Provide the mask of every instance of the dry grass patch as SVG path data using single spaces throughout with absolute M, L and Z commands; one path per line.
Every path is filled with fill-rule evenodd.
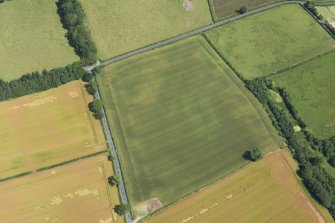
M 225 223 L 243 223 L 258 222 L 256 223 L 268 222 L 275 223 L 290 222 L 294 219 L 294 223 L 317 223 L 332 222 L 330 215 L 323 209 L 319 206 L 315 206 L 313 202 L 304 193 L 304 188 L 298 183 L 293 170 L 297 169 L 289 153 L 281 150 L 271 154 L 259 162 L 255 163 L 198 193 L 180 201 L 163 212 L 145 221 L 147 223 L 200 223 L 222 222 L 223 218 Z
M 0 179 L 23 172 L 54 164 L 99 151 L 105 148 L 105 142 L 102 129 L 99 122 L 93 118 L 88 109 L 86 104 L 93 99 L 85 91 L 81 82 L 75 81 L 58 88 L 8 101 L 0 103 Z
M 110 187 L 107 183 L 107 178 L 113 173 L 111 164 L 105 156 L 98 156 L 68 165 L 56 168 L 49 171 L 42 172 L 12 181 L 5 182 L 0 184 L 0 191 L 2 192 L 0 196 L 1 209 L 0 210 L 1 222 L 21 222 L 30 223 L 43 222 L 47 223 L 56 222 L 107 223 L 122 223 L 123 219 L 115 214 L 112 209 L 114 205 L 119 203 L 117 191 L 116 187 Z

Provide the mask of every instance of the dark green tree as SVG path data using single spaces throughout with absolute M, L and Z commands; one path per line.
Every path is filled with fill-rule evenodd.
M 119 177 L 117 176 L 110 176 L 108 179 L 108 183 L 112 186 L 118 186 L 119 184 Z
M 89 82 L 89 83 L 85 85 L 85 87 L 88 93 L 92 95 L 96 95 L 95 94 L 97 91 L 97 86 L 95 82 Z
M 83 76 L 82 80 L 85 82 L 91 82 L 93 79 L 93 74 L 91 73 L 86 72 Z
M 117 214 L 121 216 L 124 215 L 130 210 L 129 205 L 125 204 L 119 204 L 121 205 L 116 205 L 114 209 Z
M 241 14 L 243 14 L 247 12 L 247 7 L 243 6 L 237 11 Z
M 251 150 L 249 150 L 244 153 L 243 156 L 246 160 L 249 160 L 254 162 L 261 159 L 263 156 L 263 155 L 260 149 L 258 148 L 256 148 L 250 151 Z

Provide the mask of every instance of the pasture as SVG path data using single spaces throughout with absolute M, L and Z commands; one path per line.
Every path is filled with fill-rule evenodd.
M 196 36 L 165 47 L 139 55 L 130 58 L 113 64 L 104 69 L 104 73 L 98 77 L 98 81 L 114 136 L 124 173 L 128 193 L 135 215 L 142 216 L 160 207 L 170 203 L 247 164 L 241 155 L 248 149 L 259 147 L 266 153 L 278 148 L 278 140 L 269 119 L 256 99 L 246 90 L 241 82 L 201 36 Z M 157 206 L 150 209 L 152 202 Z
M 100 151 L 106 147 L 103 133 L 100 122 L 94 119 L 88 109 L 87 103 L 93 99 L 87 94 L 81 82 L 75 81 L 58 88 L 8 101 L 2 102 L 0 104 L 0 179 L 20 173 L 55 164 Z
M 55 222 L 73 222 L 90 223 L 94 222 L 113 223 L 124 223 L 123 219 L 115 214 L 112 208 L 115 204 L 119 204 L 119 200 L 116 188 L 108 186 L 107 178 L 113 174 L 111 164 L 105 156 L 98 156 L 46 171 L 37 173 L 11 181 L 0 183 L 0 201 L 1 205 L 0 214 L 2 222 L 22 222 L 29 223 L 44 222 L 48 223 Z
M 334 21 L 335 19 L 335 6 L 330 6 L 326 7 L 320 6 L 315 8 L 317 9 L 317 11 L 323 16 L 325 20 L 330 19 L 332 21 Z
M 223 55 L 242 76 L 247 79 L 251 79 L 264 76 L 305 61 L 335 48 L 335 42 L 329 34 L 299 5 L 291 4 L 274 8 L 265 12 L 250 16 L 210 31 L 206 33 L 219 52 Z
M 96 43 L 98 50 L 98 54 L 101 59 L 107 59 L 145 46 L 195 29 L 211 23 L 211 17 L 209 7 L 207 0 L 135 0 L 80 0 L 84 8 L 90 30 L 93 39 Z
M 232 16 L 238 14 L 238 10 L 242 7 L 247 7 L 248 10 L 265 5 L 272 4 L 270 3 L 279 2 L 283 0 L 251 0 L 253 1 L 247 0 L 210 0 L 213 7 L 214 16 L 215 20 L 221 20 L 226 17 Z
M 323 139 L 329 138 L 335 135 L 335 104 L 334 100 L 335 96 L 335 75 L 334 71 L 335 57 L 335 52 L 315 59 L 303 65 L 283 73 L 276 75 L 271 78 L 276 86 L 283 87 L 286 89 L 298 114 L 305 123 L 312 134 L 318 138 Z
M 303 186 L 298 183 L 295 175 L 292 170 L 296 169 L 290 154 L 282 150 L 271 154 L 262 160 L 250 165 L 245 168 L 210 186 L 204 190 L 176 203 L 162 212 L 144 221 L 144 223 L 173 223 L 177 222 L 184 223 L 188 222 L 197 223 L 206 223 L 219 222 L 232 223 L 238 222 L 243 223 L 255 222 L 260 223 L 270 222 L 273 223 L 292 222 L 293 218 L 295 223 L 318 223 L 333 222 L 331 217 L 324 208 L 323 210 L 319 205 L 314 205 L 312 201 L 304 193 Z
M 66 31 L 63 28 L 58 15 L 55 0 L 17 0 L 13 1 L 7 1 L 1 4 L 0 9 L 1 20 L 0 27 L 0 79 L 7 81 L 19 78 L 22 74 L 45 69 L 50 69 L 69 64 L 79 59 L 72 48 L 68 45 L 68 41 L 65 35 Z

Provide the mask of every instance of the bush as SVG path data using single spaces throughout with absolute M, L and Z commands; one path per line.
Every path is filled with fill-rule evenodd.
M 241 14 L 243 14 L 247 12 L 247 8 L 244 6 L 242 7 L 237 11 Z
M 85 85 L 85 87 L 88 93 L 92 95 L 95 95 L 97 91 L 97 86 L 95 82 L 89 82 L 89 83 Z
M 254 149 L 250 151 L 246 151 L 243 155 L 243 157 L 247 160 L 253 161 L 254 162 L 261 159 L 263 156 L 263 155 L 260 149 L 259 148 L 255 148 L 257 149 Z
M 86 72 L 83 76 L 82 80 L 85 82 L 91 82 L 93 79 L 93 74 L 91 73 Z
M 118 186 L 119 184 L 119 177 L 115 176 L 112 176 L 108 178 L 108 183 L 112 186 Z
M 117 214 L 121 216 L 124 215 L 130 210 L 129 205 L 125 204 L 119 204 L 121 205 L 116 205 L 114 209 Z
M 97 119 L 100 119 L 104 117 L 103 108 L 103 104 L 101 100 L 97 99 L 96 98 L 93 102 L 89 103 L 89 107 L 90 111 L 94 113 L 94 117 Z

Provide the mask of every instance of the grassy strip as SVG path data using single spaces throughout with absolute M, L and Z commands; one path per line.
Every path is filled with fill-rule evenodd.
M 0 178 L 0 182 L 2 182 L 19 178 L 25 176 L 35 173 L 51 169 L 57 167 L 58 167 L 69 164 L 75 162 L 85 159 L 93 157 L 98 155 L 103 154 L 109 152 L 106 150 L 102 151 L 101 151 L 87 155 L 79 157 L 74 159 L 59 163 L 53 165 L 40 168 L 36 169 L 36 170 L 24 172 L 13 176 L 1 179 Z

